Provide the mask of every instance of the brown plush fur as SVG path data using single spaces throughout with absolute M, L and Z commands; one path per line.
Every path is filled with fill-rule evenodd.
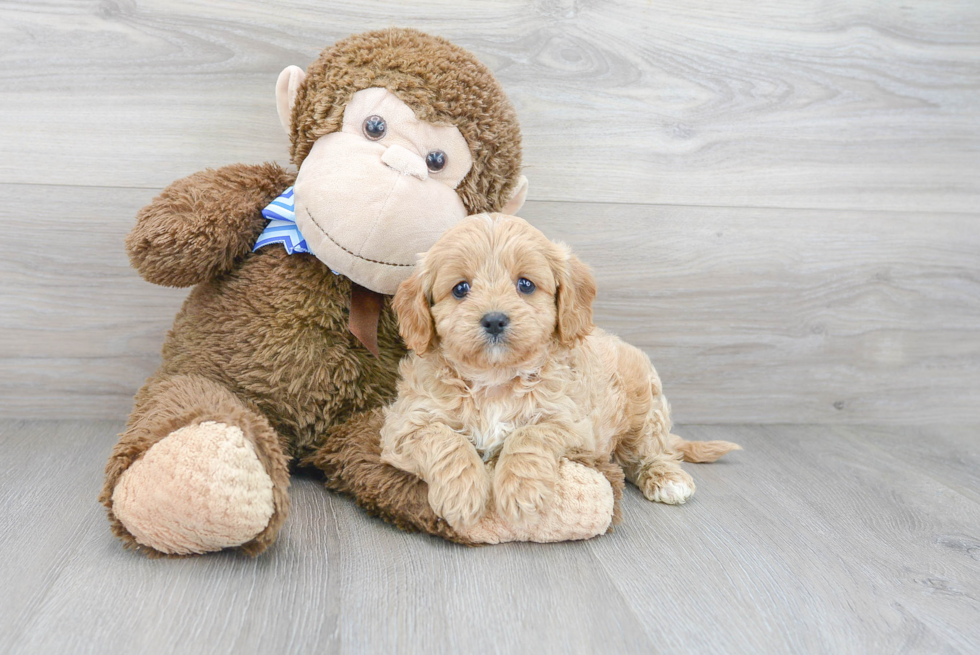
M 470 146 L 474 166 L 456 190 L 470 214 L 501 210 L 510 198 L 520 175 L 521 165 L 520 130 L 514 109 L 490 70 L 468 52 L 444 39 L 414 30 L 392 28 L 348 37 L 329 48 L 308 69 L 308 76 L 298 91 L 292 117 L 294 128 L 292 155 L 294 164 L 300 165 L 318 138 L 341 129 L 344 107 L 356 91 L 372 87 L 385 87 L 412 108 L 419 119 L 432 123 L 456 126 Z M 380 39 L 387 47 L 376 47 Z
M 272 163 L 258 165 L 235 164 L 216 170 L 208 169 L 172 183 L 149 205 L 139 211 L 135 226 L 125 241 L 131 263 L 148 282 L 165 286 L 186 287 L 205 282 L 231 270 L 250 252 L 257 238 L 268 222 L 261 214 L 260 210 L 294 182 L 296 175 Z
M 132 264 L 149 282 L 170 286 L 195 286 L 177 316 L 163 348 L 163 363 L 138 394 L 131 418 L 107 465 L 101 501 L 106 507 L 115 533 L 129 546 L 137 545 L 112 512 L 112 491 L 122 472 L 169 432 L 207 419 L 239 426 L 250 439 L 274 484 L 275 514 L 267 529 L 242 549 L 253 555 L 269 546 L 288 511 L 286 463 L 324 446 L 316 462 L 327 472 L 329 486 L 352 493 L 363 506 L 404 528 L 419 529 L 452 539 L 452 533 L 416 501 L 426 495 L 398 469 L 375 464 L 378 436 L 374 423 L 344 422 L 393 398 L 398 360 L 406 353 L 387 297 L 378 328 L 379 357 L 374 357 L 347 331 L 351 285 L 310 254 L 287 255 L 278 244 L 252 253 L 254 242 L 267 223 L 260 210 L 294 182 L 295 175 L 274 164 L 236 165 L 201 172 L 173 183 L 139 214 L 126 243 Z M 508 200 L 521 171 L 520 134 L 514 111 L 491 73 L 469 53 L 441 39 L 410 30 L 387 30 L 348 38 L 327 49 L 311 67 L 293 108 L 293 161 L 299 167 L 316 138 L 339 129 L 345 103 L 357 91 L 374 85 L 388 88 L 415 110 L 419 119 L 456 125 L 470 144 L 474 166 L 459 187 L 459 195 L 470 213 L 502 208 Z
M 235 264 L 225 274 L 200 283 L 187 298 L 163 347 L 163 364 L 148 384 L 177 375 L 195 374 L 216 382 L 259 410 L 282 437 L 283 447 L 291 457 L 308 450 L 330 426 L 385 401 L 393 393 L 397 363 L 405 351 L 397 332 L 396 318 L 386 302 L 379 326 L 380 357 L 374 357 L 347 330 L 351 281 L 333 273 L 311 254 L 288 255 L 281 246 L 272 246 L 253 253 L 247 240 L 238 240 L 239 251 L 220 253 L 223 261 Z M 259 211 L 288 185 L 291 178 L 275 165 L 249 166 L 239 165 L 197 174 L 173 184 L 139 215 L 136 227 L 128 240 L 133 263 L 145 277 L 159 279 L 166 268 L 158 264 L 162 255 L 143 256 L 144 235 L 169 235 L 167 241 L 187 244 L 178 252 L 178 267 L 214 270 L 217 256 L 208 251 L 205 236 L 195 242 L 196 236 L 224 229 L 237 231 L 243 223 L 254 240 L 265 223 Z M 250 216 L 250 223 L 219 211 L 229 205 L 243 216 Z M 252 191 L 261 184 L 265 194 Z M 253 204 L 249 213 L 246 198 Z
M 259 211 L 291 183 L 291 176 L 273 164 L 257 166 L 238 165 L 199 173 L 173 184 L 139 214 L 137 224 L 127 241 L 134 266 L 149 280 L 177 284 L 203 279 L 187 298 L 163 347 L 163 364 L 139 393 L 128 427 L 107 466 L 106 484 L 100 500 L 108 509 L 114 532 L 129 544 L 133 541 L 112 513 L 111 492 L 122 471 L 155 442 L 181 426 L 210 419 L 239 426 L 249 435 L 245 426 L 238 423 L 241 411 L 229 411 L 228 398 L 236 399 L 239 408 L 252 407 L 251 421 L 260 419 L 278 435 L 275 448 L 265 449 L 253 438 L 260 456 L 292 458 L 312 451 L 329 428 L 358 412 L 380 405 L 393 395 L 398 362 L 405 352 L 388 298 L 379 323 L 380 357 L 375 357 L 347 331 L 351 281 L 334 274 L 311 254 L 288 255 L 280 245 L 250 253 L 251 244 L 266 223 Z M 196 396 L 159 397 L 168 384 L 186 375 L 211 383 Z M 242 549 L 258 554 L 273 541 L 289 507 L 284 501 L 264 535 Z M 225 245 L 220 251 L 208 247 L 209 241 Z M 146 414 L 144 406 L 163 409 Z M 167 254 L 177 262 L 168 267 Z M 179 278 L 167 272 L 181 269 Z
M 316 467 L 325 474 L 328 488 L 352 496 L 368 514 L 379 517 L 403 530 L 427 532 L 458 543 L 470 544 L 432 511 L 427 499 L 428 493 L 427 484 L 417 477 L 381 463 L 381 451 L 378 436 L 383 419 L 380 408 L 359 415 L 350 421 L 332 428 L 323 446 L 316 453 L 302 461 L 302 465 Z

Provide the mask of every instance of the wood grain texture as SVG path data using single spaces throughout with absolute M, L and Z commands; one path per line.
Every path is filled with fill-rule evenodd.
M 980 644 L 980 569 L 974 552 L 980 521 L 977 502 L 947 485 L 940 469 L 866 443 L 864 427 L 759 426 L 684 428 L 683 436 L 693 439 L 731 439 L 746 446 L 744 457 L 715 465 L 696 467 L 697 503 L 680 509 L 688 514 L 680 522 L 641 507 L 628 516 L 619 531 L 631 548 L 600 539 L 588 543 L 622 595 L 634 600 L 634 611 L 651 634 L 670 652 L 797 652 L 802 653 L 975 652 Z M 911 448 L 945 432 L 941 426 L 927 430 L 891 430 L 889 443 Z M 663 629 L 661 616 L 679 617 L 680 626 Z M 966 440 L 975 444 L 979 431 L 973 426 Z
M 894 428 L 877 426 L 862 428 L 859 437 L 865 442 L 906 461 L 920 463 L 921 468 L 960 494 L 980 503 L 980 468 L 973 465 L 980 457 L 980 431 L 974 426 L 944 426 L 940 429 L 931 430 L 927 439 L 916 440 L 906 439 L 893 440 Z M 965 543 L 972 557 L 980 561 L 980 543 Z
M 903 422 L 980 420 L 980 216 L 900 213 L 535 203 L 521 213 L 553 238 L 566 239 L 595 270 L 600 289 L 596 305 L 597 322 L 648 352 L 659 373 L 680 422 Z
M 278 127 L 272 94 L 277 73 L 288 64 L 307 65 L 323 47 L 348 34 L 389 25 L 407 25 L 442 34 L 475 51 L 493 69 L 516 104 L 525 133 L 530 197 L 536 200 L 924 211 L 976 211 L 980 160 L 980 5 L 972 0 L 897 4 L 883 0 L 843 2 L 720 3 L 708 0 L 578 2 L 573 0 L 462 3 L 451 1 L 351 3 L 338 0 L 236 1 L 20 0 L 0 6 L 0 87 L 4 100 L 0 108 L 0 182 L 155 187 L 208 166 L 286 158 L 286 142 Z
M 530 202 L 522 213 L 553 238 L 566 240 L 594 268 L 601 288 L 596 307 L 597 322 L 648 352 L 660 373 L 679 422 L 875 422 L 980 421 L 980 219 L 974 215 L 748 209 Z M 163 339 L 186 292 L 148 285 L 128 265 L 122 243 L 136 210 L 152 198 L 152 190 L 0 185 L 0 222 L 16 224 L 22 197 L 44 197 L 32 212 L 32 231 L 9 231 L 0 269 L 5 288 L 0 296 L 0 416 L 35 418 L 53 417 L 124 418 L 135 390 L 156 368 Z
M 405 534 L 367 517 L 348 500 L 327 493 L 311 480 L 294 480 L 293 512 L 277 545 L 256 560 L 229 554 L 181 560 L 150 560 L 125 551 L 112 536 L 96 499 L 102 466 L 122 422 L 0 421 L 0 557 L 4 594 L 0 595 L 0 652 L 142 653 L 195 652 L 248 654 L 273 652 L 526 653 L 759 653 L 976 652 L 980 647 L 980 503 L 947 478 L 950 471 L 978 471 L 977 426 L 919 428 L 782 426 L 691 426 L 680 429 L 687 438 L 736 439 L 747 448 L 716 465 L 688 466 L 699 487 L 693 501 L 682 507 L 651 504 L 630 487 L 624 502 L 625 522 L 612 534 L 588 542 L 462 548 L 426 536 Z M 938 440 L 945 445 L 923 460 L 917 452 Z

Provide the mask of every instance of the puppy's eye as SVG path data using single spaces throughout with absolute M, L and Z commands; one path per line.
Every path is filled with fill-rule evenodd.
M 517 288 L 519 292 L 523 294 L 528 295 L 532 293 L 537 289 L 534 283 L 527 279 L 522 277 L 518 280 L 517 284 Z
M 373 115 L 364 120 L 363 129 L 364 134 L 368 139 L 376 141 L 379 140 L 385 136 L 387 129 L 386 121 L 381 117 L 377 115 Z
M 426 164 L 429 170 L 433 172 L 438 172 L 445 168 L 447 162 L 447 158 L 444 152 L 440 150 L 433 150 L 426 155 Z
M 452 295 L 457 299 L 462 299 L 468 294 L 470 290 L 470 286 L 469 282 L 463 281 L 453 287 L 452 291 Z

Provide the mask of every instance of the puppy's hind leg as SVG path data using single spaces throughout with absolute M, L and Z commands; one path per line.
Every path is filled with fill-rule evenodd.
M 627 478 L 640 489 L 648 500 L 670 504 L 683 504 L 694 494 L 695 486 L 692 477 L 680 467 L 680 461 L 703 463 L 715 461 L 732 450 L 742 450 L 738 444 L 725 441 L 686 441 L 671 433 L 664 439 L 657 436 L 656 432 L 662 425 L 655 417 L 645 425 L 646 436 L 635 442 L 636 450 L 632 453 L 617 453 L 617 457 L 621 459 Z M 665 448 L 660 445 L 666 441 Z
M 616 459 L 622 466 L 628 480 L 638 487 L 648 500 L 668 504 L 683 504 L 692 496 L 696 488 L 692 477 L 681 468 L 682 452 L 669 447 L 669 410 L 663 409 L 651 409 L 646 418 L 621 440 L 615 452 Z
M 670 504 L 682 504 L 693 495 L 695 488 L 693 478 L 680 467 L 680 461 L 697 462 L 712 462 L 731 451 L 742 449 L 736 444 L 724 441 L 690 442 L 671 434 L 670 406 L 662 393 L 660 380 L 646 355 L 628 344 L 619 343 L 617 367 L 625 396 L 625 403 L 629 418 L 627 427 L 619 438 L 615 451 L 615 459 L 623 468 L 629 480 L 643 491 L 646 498 L 652 501 Z
M 696 487 L 692 477 L 681 468 L 678 455 L 670 453 L 650 456 L 624 468 L 627 478 L 640 489 L 648 500 L 668 504 L 683 504 L 694 494 Z

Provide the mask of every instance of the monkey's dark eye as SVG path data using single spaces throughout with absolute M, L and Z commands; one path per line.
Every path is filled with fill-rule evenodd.
M 386 121 L 381 117 L 377 115 L 373 115 L 364 120 L 363 131 L 366 137 L 371 140 L 379 140 L 385 136 L 387 129 Z
M 523 294 L 528 295 L 532 293 L 537 289 L 534 283 L 527 279 L 522 277 L 518 280 L 517 284 L 517 288 L 519 292 Z
M 469 293 L 470 289 L 470 284 L 466 281 L 462 281 L 453 287 L 452 291 L 452 295 L 457 299 L 463 299 Z
M 444 152 L 440 150 L 435 150 L 428 153 L 426 157 L 426 164 L 429 170 L 433 172 L 437 172 L 442 170 L 446 166 L 447 158 Z

